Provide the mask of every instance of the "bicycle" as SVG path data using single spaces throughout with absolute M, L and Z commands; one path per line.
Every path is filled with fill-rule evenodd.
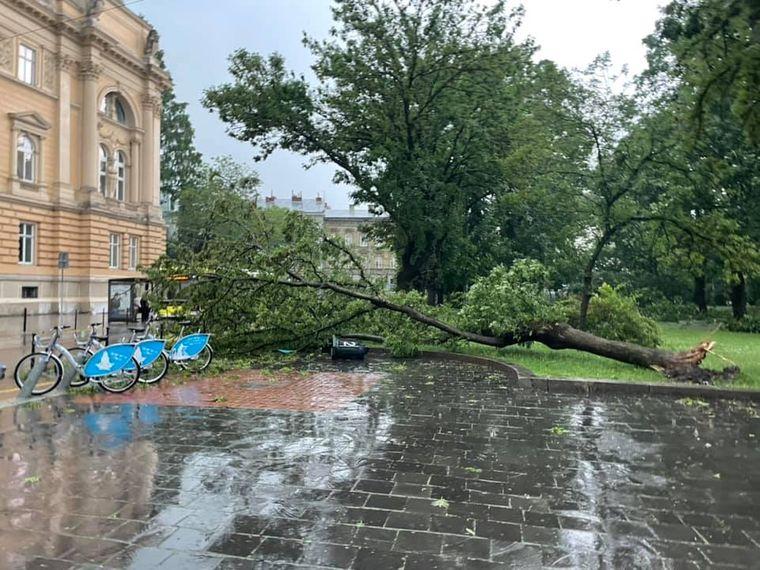
M 184 335 L 185 327 L 191 325 L 192 321 L 179 321 L 181 327 L 178 340 L 174 343 L 169 351 L 163 350 L 168 363 L 171 362 L 182 368 L 191 372 L 200 372 L 208 368 L 213 358 L 213 349 L 209 343 L 210 334 L 198 332 Z M 132 328 L 131 342 L 140 339 L 155 339 L 153 332 L 153 327 L 157 319 L 151 314 L 144 328 Z M 142 337 L 137 336 L 138 331 L 144 333 Z
M 128 344 L 132 344 L 136 347 L 134 357 L 141 369 L 139 382 L 146 384 L 156 383 L 164 377 L 168 370 L 169 362 L 165 352 L 165 341 L 159 339 L 147 338 L 137 339 L 136 334 L 137 329 L 133 329 L 132 337 L 129 341 L 121 340 Z M 98 336 L 96 331 L 97 323 L 92 323 L 89 338 L 85 341 L 80 341 L 75 335 L 74 339 L 77 346 L 69 349 L 72 354 L 77 353 L 91 355 L 104 346 L 100 343 L 107 341 L 107 337 Z M 76 385 L 73 380 L 70 385 L 75 387 L 83 385 L 88 382 L 79 375 L 80 379 Z M 130 371 L 132 366 L 128 364 L 123 370 Z
M 104 390 L 113 393 L 122 393 L 133 387 L 140 377 L 140 366 L 134 358 L 136 346 L 131 344 L 119 343 L 102 348 L 90 356 L 83 362 L 78 362 L 69 350 L 60 344 L 61 332 L 72 327 L 66 325 L 53 327 L 50 339 L 44 350 L 39 350 L 25 356 L 18 362 L 14 371 L 14 380 L 19 389 L 23 390 L 25 383 L 31 376 L 37 376 L 37 381 L 31 391 L 31 395 L 43 395 L 55 389 L 64 377 L 63 360 L 74 368 L 73 374 L 79 374 L 89 381 L 96 383 Z M 131 370 L 125 370 L 126 366 L 131 366 Z

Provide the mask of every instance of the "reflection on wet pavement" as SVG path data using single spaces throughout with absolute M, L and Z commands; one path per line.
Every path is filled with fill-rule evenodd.
M 164 406 L 159 399 L 115 404 L 97 400 L 54 399 L 37 405 L 0 409 L 0 568 L 65 568 L 95 565 L 118 568 L 259 568 L 273 565 L 346 568 L 645 568 L 756 567 L 760 558 L 760 422 L 756 408 L 730 402 L 699 406 L 668 399 L 550 395 L 511 387 L 501 376 L 477 365 L 434 361 L 407 362 L 406 369 L 378 359 L 365 364 L 320 364 L 320 371 L 372 379 L 353 401 L 344 400 L 338 410 L 315 412 L 219 407 Z

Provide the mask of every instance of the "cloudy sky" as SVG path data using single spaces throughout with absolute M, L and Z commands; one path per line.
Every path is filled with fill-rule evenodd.
M 330 0 L 141 0 L 132 5 L 133 10 L 143 15 L 158 29 L 179 100 L 188 102 L 191 119 L 196 130 L 196 144 L 205 157 L 228 154 L 243 162 L 250 162 L 253 152 L 250 145 L 236 141 L 226 135 L 224 125 L 200 105 L 203 89 L 227 81 L 227 56 L 239 47 L 266 54 L 276 51 L 284 55 L 290 67 L 297 71 L 307 71 L 311 61 L 310 55 L 301 43 L 302 33 L 318 38 L 325 38 L 331 23 Z M 523 0 L 526 12 L 521 32 L 523 37 L 532 36 L 541 48 L 537 57 L 551 59 L 568 68 L 585 67 L 602 51 L 609 51 L 616 65 L 627 65 L 634 74 L 645 67 L 645 50 L 640 40 L 653 30 L 663 0 Z M 326 164 L 305 170 L 303 157 L 279 151 L 265 162 L 254 165 L 263 180 L 263 192 L 287 198 L 292 191 L 311 197 L 320 192 L 332 207 L 345 207 L 349 202 L 347 188 L 335 186 L 331 180 L 334 169 Z

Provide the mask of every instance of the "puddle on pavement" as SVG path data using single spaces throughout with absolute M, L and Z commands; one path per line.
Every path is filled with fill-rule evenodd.
M 694 409 L 670 399 L 559 396 L 514 389 L 500 375 L 477 365 L 451 362 L 371 360 L 367 363 L 313 364 L 313 376 L 343 380 L 362 389 L 348 392 L 341 404 L 314 412 L 239 406 L 211 407 L 180 399 L 168 405 L 138 399 L 116 404 L 100 399 L 55 399 L 38 405 L 0 409 L 0 568 L 101 564 L 112 567 L 244 568 L 265 562 L 362 568 L 438 566 L 445 567 L 645 567 L 691 562 L 699 566 L 730 564 L 750 567 L 760 556 L 760 421 L 755 407 L 720 403 Z M 267 389 L 254 377 L 253 395 Z

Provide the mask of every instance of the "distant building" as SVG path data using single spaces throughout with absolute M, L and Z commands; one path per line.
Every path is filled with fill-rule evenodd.
M 387 248 L 368 239 L 362 229 L 384 219 L 387 215 L 375 215 L 364 209 L 358 209 L 351 205 L 348 209 L 331 209 L 323 197 L 304 198 L 299 194 L 293 194 L 290 199 L 271 196 L 257 197 L 257 207 L 262 208 L 277 207 L 300 212 L 320 223 L 328 234 L 341 237 L 360 254 L 364 265 L 364 271 L 370 276 L 380 278 L 392 287 L 396 276 L 396 259 L 394 253 Z
M 98 312 L 108 306 L 114 316 L 123 318 L 134 309 L 136 284 L 144 277 L 136 268 L 150 264 L 165 251 L 165 229 L 159 202 L 161 93 L 170 86 L 170 78 L 157 62 L 158 36 L 148 23 L 115 0 L 0 0 L 0 315 L 19 314 L 25 307 L 33 313 L 71 312 L 75 309 Z M 59 286 L 59 253 L 69 253 L 63 286 Z

